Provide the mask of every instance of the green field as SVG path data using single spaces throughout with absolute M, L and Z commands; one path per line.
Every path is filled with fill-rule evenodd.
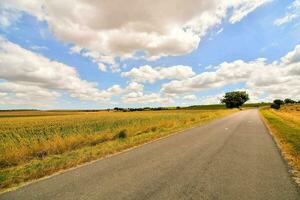
M 271 129 L 275 137 L 279 143 L 282 149 L 286 153 L 286 157 L 290 163 L 296 170 L 300 171 L 300 105 L 284 105 L 279 110 L 275 110 L 270 108 L 261 109 L 261 112 L 267 123 Z
M 3 189 L 16 185 L 23 182 L 49 175 L 60 170 L 69 168 L 137 145 L 162 137 L 180 130 L 202 124 L 207 122 L 230 114 L 238 111 L 234 109 L 193 110 L 180 109 L 180 110 L 147 111 L 125 112 L 106 111 L 90 112 L 68 111 L 22 111 L 0 112 L 0 188 Z

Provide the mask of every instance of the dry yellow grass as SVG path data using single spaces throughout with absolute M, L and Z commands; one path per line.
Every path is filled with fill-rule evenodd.
M 19 183 L 51 174 L 62 169 L 66 169 L 91 160 L 96 159 L 115 152 L 138 145 L 183 129 L 198 125 L 229 114 L 238 111 L 236 110 L 219 109 L 221 110 L 176 110 L 154 111 L 128 112 L 109 112 L 105 111 L 97 112 L 63 112 L 53 113 L 45 112 L 45 114 L 32 111 L 25 113 L 4 113 L 0 114 L 0 188 L 5 188 Z M 126 130 L 127 136 L 125 139 L 118 139 L 118 135 L 122 130 Z

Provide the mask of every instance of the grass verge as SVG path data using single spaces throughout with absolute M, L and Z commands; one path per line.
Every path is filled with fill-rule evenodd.
M 280 110 L 276 110 L 269 108 L 265 108 L 260 111 L 265 121 L 270 129 L 272 134 L 276 141 L 282 151 L 283 155 L 293 169 L 293 174 L 295 179 L 298 184 L 300 184 L 300 125 L 300 105 L 285 105 Z

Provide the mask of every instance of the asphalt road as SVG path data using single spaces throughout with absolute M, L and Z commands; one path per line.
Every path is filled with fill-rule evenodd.
M 276 200 L 300 199 L 300 194 L 289 173 L 288 169 L 271 137 L 268 133 L 260 118 L 257 110 L 246 110 L 197 128 L 191 129 L 184 132 L 131 150 L 64 173 L 26 186 L 0 196 L 0 199 L 8 200 L 12 199 L 29 200 L 37 199 L 42 200 L 74 200 L 78 199 L 101 200 L 154 199 L 152 200 L 167 199 L 173 200 L 178 199 L 257 199 Z

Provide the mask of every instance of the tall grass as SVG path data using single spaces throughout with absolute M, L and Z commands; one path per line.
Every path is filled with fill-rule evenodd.
M 130 112 L 110 112 L 106 111 L 94 112 L 77 112 L 50 114 L 46 111 L 45 115 L 33 111 L 24 115 L 19 113 L 18 117 L 10 116 L 10 113 L 1 115 L 0 122 L 0 188 L 4 188 L 17 183 L 50 174 L 58 170 L 68 168 L 87 161 L 92 160 L 117 151 L 169 134 L 175 131 L 194 126 L 229 114 L 237 110 L 166 110 L 164 111 Z

